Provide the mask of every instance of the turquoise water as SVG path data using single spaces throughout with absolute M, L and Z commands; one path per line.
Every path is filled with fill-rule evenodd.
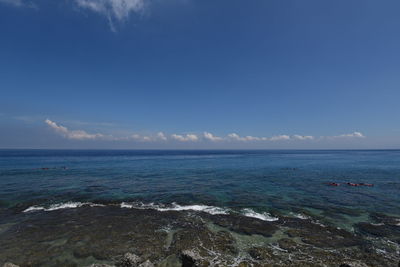
M 198 204 L 234 209 L 251 208 L 259 212 L 305 214 L 309 212 L 338 225 L 344 225 L 363 220 L 373 211 L 395 215 L 400 215 L 400 150 L 342 151 L 143 151 L 59 150 L 0 150 L 0 209 L 25 208 L 36 205 L 48 205 L 69 202 L 90 202 L 97 203 L 137 201 L 145 203 L 177 203 L 181 205 Z M 328 186 L 329 182 L 344 183 L 348 182 L 373 184 L 373 187 L 361 186 L 354 187 L 343 184 L 339 186 Z

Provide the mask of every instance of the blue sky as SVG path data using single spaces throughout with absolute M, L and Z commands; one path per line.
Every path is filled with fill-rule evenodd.
M 400 148 L 400 51 L 400 2 L 396 0 L 325 0 L 113 0 L 0 0 L 0 148 L 273 148 Z

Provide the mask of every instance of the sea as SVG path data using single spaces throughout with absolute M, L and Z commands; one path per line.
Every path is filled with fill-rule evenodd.
M 18 225 L 32 217 L 43 216 L 52 212 L 64 210 L 99 208 L 110 205 L 122 209 L 134 209 L 182 212 L 198 212 L 213 215 L 232 214 L 272 222 L 285 216 L 304 219 L 312 218 L 322 224 L 357 233 L 356 225 L 362 223 L 375 223 L 376 213 L 396 220 L 400 215 L 400 150 L 0 150 L 0 242 L 13 226 Z M 374 238 L 381 238 L 375 232 Z

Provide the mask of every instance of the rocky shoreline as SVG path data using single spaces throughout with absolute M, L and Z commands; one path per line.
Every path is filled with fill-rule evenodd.
M 12 222 L 2 227 L 0 233 L 0 264 L 6 267 L 19 266 L 122 266 L 159 267 L 176 266 L 319 266 L 399 266 L 400 228 L 397 218 L 379 214 L 371 214 L 374 223 L 363 222 L 354 225 L 354 233 L 329 225 L 325 225 L 310 217 L 298 218 L 280 215 L 277 221 L 268 221 L 232 214 L 220 214 L 214 215 L 203 212 L 189 211 L 160 211 L 148 209 L 122 209 L 114 206 L 94 207 L 85 206 L 77 208 L 13 215 Z

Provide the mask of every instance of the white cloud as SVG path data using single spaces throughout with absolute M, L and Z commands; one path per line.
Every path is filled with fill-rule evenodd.
M 163 132 L 159 132 L 158 134 L 157 132 L 157 137 L 159 140 L 166 141 L 167 139 L 167 138 Z
M 299 140 L 312 140 L 315 138 L 312 136 L 308 136 L 296 135 L 291 136 L 294 138 L 292 139 Z
M 90 134 L 82 130 L 70 130 L 67 128 L 63 126 L 59 125 L 52 121 L 46 118 L 45 123 L 47 124 L 54 130 L 58 133 L 66 138 L 74 140 L 91 140 L 104 138 L 106 137 L 102 134 L 97 133 L 95 134 Z
M 124 21 L 128 19 L 131 13 L 140 13 L 144 10 L 145 2 L 147 0 L 75 0 L 75 1 L 79 7 L 87 9 L 99 14 L 106 16 L 109 21 L 111 29 L 115 32 L 114 21 L 116 20 L 120 22 Z
M 144 136 L 142 137 L 143 141 L 148 142 L 152 141 L 152 138 L 148 136 Z
M 232 134 L 228 134 L 227 138 L 231 140 L 242 141 L 267 141 L 270 140 L 266 137 L 262 137 L 246 136 L 242 137 L 235 133 L 230 133 Z
M 287 135 L 278 135 L 270 137 L 245 136 L 241 136 L 236 133 L 231 133 L 224 137 L 215 136 L 215 135 L 209 132 L 205 132 L 201 135 L 193 134 L 174 134 L 170 135 L 170 138 L 162 132 L 158 132 L 157 134 L 149 135 L 143 135 L 135 134 L 118 137 L 98 133 L 92 134 L 82 130 L 69 130 L 67 127 L 60 125 L 46 118 L 45 123 L 52 128 L 55 132 L 68 139 L 77 140 L 93 140 L 122 141 L 154 142 L 173 140 L 181 142 L 192 142 L 203 141 L 222 142 L 226 141 L 237 142 L 257 142 L 268 141 L 273 142 L 280 141 L 295 140 L 299 141 L 308 140 L 330 140 L 350 138 L 363 138 L 367 137 L 360 132 L 356 132 L 334 136 L 322 136 L 317 138 L 310 135 L 298 135 L 296 134 L 291 136 Z
M 336 136 L 333 137 L 335 138 L 363 138 L 367 137 L 360 132 L 356 132 L 358 131 L 348 134 L 344 134 Z
M 233 140 L 240 141 L 245 141 L 245 140 L 244 138 L 239 136 L 239 135 L 235 133 L 230 133 L 232 134 L 228 134 L 228 138 Z
M 133 140 L 143 142 L 163 141 L 167 141 L 168 140 L 164 133 L 163 132 L 159 132 L 154 136 L 149 136 L 136 134 L 132 134 L 130 137 L 126 138 L 121 138 L 121 140 Z
M 269 139 L 265 137 L 246 136 L 244 137 L 243 137 L 245 141 L 266 141 Z
M 141 142 L 146 142 L 151 141 L 151 138 L 147 136 L 142 136 L 138 134 L 134 134 L 130 136 L 131 137 L 127 139 L 129 140 L 130 139 Z
M 242 137 L 235 133 L 232 133 L 227 136 L 227 139 L 231 140 L 240 141 L 284 141 L 293 139 L 294 140 L 312 140 L 315 138 L 312 136 L 293 135 L 291 138 L 289 135 L 279 135 L 273 136 L 269 138 L 268 137 L 264 137 L 246 136 Z
M 203 135 L 203 136 L 206 140 L 213 141 L 213 142 L 222 141 L 223 139 L 223 138 L 216 136 L 215 136 L 212 134 L 208 132 L 204 132 Z
M 272 141 L 277 141 L 290 140 L 290 136 L 286 135 L 276 135 L 278 136 L 274 136 L 269 139 Z
M 199 140 L 199 139 L 197 135 L 193 134 L 180 135 L 176 134 L 172 134 L 171 137 L 172 139 L 183 142 L 194 141 L 192 142 L 197 141 Z
M 250 136 L 246 136 L 242 138 L 246 141 L 258 141 L 262 140 L 258 137 Z
M 240 141 L 240 139 L 241 139 L 239 135 L 235 133 L 230 133 L 232 134 L 228 134 L 228 137 L 234 140 L 236 140 Z

